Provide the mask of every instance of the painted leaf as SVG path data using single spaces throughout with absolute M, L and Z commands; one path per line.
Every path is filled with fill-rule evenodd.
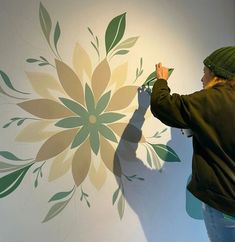
M 100 151 L 101 157 L 105 165 L 111 172 L 119 177 L 120 177 L 122 173 L 121 171 L 121 167 L 119 158 L 114 148 L 113 147 L 105 138 L 101 137 L 100 138 Z
M 25 166 L 23 165 L 15 165 L 3 162 L 0 162 L 0 173 L 8 172 L 13 171 L 17 169 L 19 169 Z
M 35 161 L 41 161 L 49 159 L 56 156 L 57 155 L 66 149 L 71 143 L 74 138 L 75 134 L 76 136 L 77 129 L 70 129 L 63 131 L 56 134 L 51 137 L 47 140 L 45 142 L 41 147 L 38 152 L 36 156 Z
M 87 176 L 90 167 L 91 161 L 91 154 L 90 145 L 88 141 L 88 140 L 82 144 L 77 150 L 74 155 L 72 163 L 72 173 L 76 186 L 78 186 L 84 181 Z
M 128 66 L 128 62 L 126 62 L 122 64 L 117 67 L 112 71 L 111 80 L 110 84 L 115 84 L 115 91 L 118 88 L 122 87 L 125 82 L 126 82 L 127 78 Z
M 2 78 L 2 79 L 7 86 L 12 90 L 19 93 L 24 94 L 28 94 L 30 93 L 23 92 L 16 89 L 14 87 L 11 82 L 9 76 L 8 78 L 7 74 L 0 70 L 0 75 Z
M 150 153 L 148 149 L 146 147 L 147 151 L 147 161 L 149 166 L 152 167 L 152 163 Z
M 63 199 L 71 194 L 74 190 L 74 188 L 73 188 L 69 191 L 63 192 L 59 192 L 52 196 L 48 202 L 55 201 Z
M 53 131 L 47 130 L 48 126 L 52 123 L 52 121 L 42 120 L 38 121 L 35 121 L 31 123 L 27 124 L 27 126 L 22 129 L 21 130 L 17 135 L 15 139 L 16 141 L 23 142 L 36 142 L 43 141 L 57 132 L 58 131 Z
M 123 114 L 111 112 L 107 113 L 104 113 L 100 115 L 98 119 L 99 119 L 99 122 L 104 123 L 112 123 L 119 120 L 124 117 L 126 116 Z
M 101 188 L 104 184 L 107 178 L 107 175 L 106 168 L 103 163 L 104 162 L 100 161 L 98 167 L 99 168 L 95 168 L 93 162 L 91 164 L 89 172 L 89 178 L 94 187 L 98 190 L 102 189 Z
M 68 108 L 73 112 L 84 118 L 86 118 L 88 114 L 87 115 L 87 111 L 83 106 L 76 102 L 72 100 L 65 98 L 61 98 L 60 96 L 59 100 Z
M 14 96 L 9 94 L 3 90 L 1 86 L 0 87 L 0 93 L 4 94 L 4 95 L 9 97 L 12 98 L 13 98 L 21 100 L 25 100 L 27 98 L 22 98 L 16 97 Z
M 77 42 L 74 50 L 73 57 L 73 63 L 75 70 L 75 71 L 79 78 L 83 79 L 84 78 L 83 74 L 85 73 L 88 77 L 88 79 L 91 79 L 92 71 L 92 66 L 90 58 L 85 49 Z
M 97 103 L 95 112 L 97 115 L 103 112 L 108 104 L 108 103 L 110 99 L 111 91 L 109 91 L 103 95 L 99 100 Z
M 0 151 L 0 156 L 4 157 L 5 159 L 17 161 L 26 161 L 31 159 L 22 159 L 16 156 L 12 153 L 8 151 Z
M 90 136 L 89 141 L 90 139 L 90 145 L 93 152 L 97 155 L 99 150 L 100 144 L 99 139 L 99 135 L 98 130 L 95 129 L 90 132 Z
M 130 48 L 134 46 L 139 37 L 133 37 L 129 38 L 120 43 L 115 49 L 116 50 L 121 49 L 125 49 Z
M 166 145 L 162 144 L 150 144 L 159 157 L 163 160 L 169 162 L 180 162 L 180 160 L 178 156 L 172 148 Z
M 59 214 L 66 206 L 70 200 L 69 198 L 68 200 L 59 202 L 53 205 L 50 209 L 46 216 L 42 222 L 42 223 L 46 222 L 50 220 Z
M 110 80 L 111 72 L 109 64 L 107 61 L 106 57 L 103 61 L 101 61 L 95 69 L 92 75 L 92 81 L 91 79 L 92 89 L 94 93 L 95 100 L 97 101 L 102 94 L 105 90 Z
M 57 73 L 61 84 L 63 87 L 66 93 L 74 100 L 78 102 L 83 105 L 84 105 L 84 97 L 83 88 L 82 84 L 80 80 L 74 71 L 67 65 L 63 62 L 56 59 L 56 61 L 55 59 Z
M 118 188 L 114 193 L 112 199 L 112 204 L 114 205 L 118 197 L 120 191 L 120 187 L 118 187 Z
M 117 142 L 116 136 L 115 135 L 111 129 L 106 126 L 101 124 L 99 127 L 99 131 L 101 135 L 102 135 L 107 139 L 114 142 Z
M 156 153 L 154 149 L 152 148 L 153 147 L 149 148 L 149 151 L 151 154 L 152 168 L 154 168 L 158 170 L 161 170 L 162 166 L 163 168 L 164 162 L 164 161 L 159 159 L 159 158 Z
M 57 21 L 54 33 L 54 45 L 56 50 L 57 50 L 57 46 L 58 42 L 61 32 L 60 27 L 58 22 Z
M 94 112 L 95 110 L 95 104 L 94 97 L 92 91 L 88 85 L 86 83 L 85 88 L 85 95 L 86 105 L 89 112 Z
M 4 197 L 8 195 L 14 191 L 20 184 L 22 181 L 28 170 L 33 164 L 31 164 L 25 167 L 15 171 L 7 175 L 0 178 L 0 198 Z
M 108 26 L 106 30 L 105 37 L 106 54 L 108 54 L 119 42 L 122 38 L 124 34 L 125 30 L 126 22 L 126 13 L 124 13 L 112 19 Z
M 59 92 L 63 94 L 65 94 L 65 93 L 59 82 L 51 75 L 47 73 L 35 72 L 26 72 L 27 77 L 29 80 L 31 84 L 34 91 L 42 97 L 46 98 L 47 99 L 57 99 L 54 92 Z
M 118 201 L 118 211 L 120 219 L 122 219 L 124 214 L 125 206 L 125 199 L 123 194 L 122 193 Z
M 83 143 L 87 138 L 90 132 L 89 128 L 87 126 L 83 126 L 78 132 L 75 137 L 72 143 L 71 147 L 72 149 L 75 148 Z
M 56 123 L 55 122 L 55 126 L 65 128 L 73 128 L 78 127 L 82 125 L 83 125 L 83 120 L 79 117 L 68 117 L 70 118 L 66 118 L 61 120 Z
M 74 115 L 73 114 L 70 110 L 64 107 L 64 106 L 57 102 L 49 99 L 33 99 L 35 100 L 31 100 L 23 102 L 16 104 L 26 111 L 37 117 L 47 119 L 56 119 L 66 117 Z
M 113 96 L 112 96 L 108 106 L 106 109 L 106 111 L 114 111 L 123 109 L 127 107 L 128 107 L 133 100 L 137 93 L 138 87 L 136 86 L 124 86 L 116 91 Z
M 40 24 L 45 37 L 47 40 L 49 44 L 50 41 L 50 35 L 51 31 L 52 23 L 50 16 L 48 12 L 41 2 L 40 3 L 39 14 Z
M 124 55 L 128 53 L 130 51 L 128 50 L 120 50 L 116 52 L 115 51 L 114 55 Z

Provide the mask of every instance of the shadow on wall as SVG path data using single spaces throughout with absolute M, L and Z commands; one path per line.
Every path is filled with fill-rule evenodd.
M 182 136 L 181 132 L 177 129 L 171 128 L 171 140 L 168 141 L 167 146 L 172 147 L 180 147 L 182 154 L 187 160 L 187 164 L 183 164 L 178 162 L 166 162 L 161 169 L 157 170 L 148 168 L 143 161 L 138 158 L 136 154 L 137 147 L 142 135 L 141 129 L 144 122 L 144 116 L 149 106 L 150 100 L 146 99 L 146 92 L 138 90 L 138 94 L 139 108 L 133 114 L 126 128 L 123 133 L 117 148 L 115 156 L 114 169 L 120 169 L 121 165 L 122 177 L 116 177 L 120 188 L 126 201 L 138 217 L 148 242 L 167 241 L 183 241 L 184 235 L 178 231 L 183 231 L 187 233 L 183 220 L 188 221 L 189 216 L 195 219 L 202 219 L 201 204 L 197 199 L 186 190 L 186 183 L 191 167 L 191 149 L 189 140 Z M 136 181 L 130 182 L 132 177 L 138 174 L 137 177 L 143 177 L 145 181 Z M 136 143 L 132 143 L 132 149 L 126 144 L 127 136 L 130 140 L 134 139 Z M 124 210 L 124 204 L 119 203 L 118 206 L 123 206 L 120 210 Z M 117 158 L 123 155 L 126 160 Z M 137 128 L 133 134 L 133 126 Z M 186 198 L 186 202 L 182 202 Z M 140 96 L 145 95 L 145 97 Z M 120 165 L 120 160 L 122 160 Z

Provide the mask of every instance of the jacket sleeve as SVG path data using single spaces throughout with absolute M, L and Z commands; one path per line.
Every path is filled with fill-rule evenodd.
M 162 79 L 158 79 L 154 84 L 151 96 L 151 110 L 152 114 L 162 122 L 167 125 L 172 127 L 181 128 L 191 128 L 190 115 L 187 99 L 187 95 L 172 94 L 171 96 L 170 91 L 170 90 L 168 86 L 167 81 Z

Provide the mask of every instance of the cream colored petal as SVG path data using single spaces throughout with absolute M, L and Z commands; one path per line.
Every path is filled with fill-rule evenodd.
M 42 97 L 49 99 L 56 99 L 55 95 L 52 94 L 53 90 L 54 92 L 56 91 L 62 93 L 60 94 L 64 94 L 64 91 L 58 80 L 57 80 L 51 75 L 46 73 L 36 72 L 26 72 L 26 74 L 32 86 L 34 91 Z
M 123 85 L 127 79 L 128 63 L 129 62 L 126 62 L 122 64 L 117 67 L 112 71 L 110 84 L 115 84 L 115 90 L 123 86 Z
M 115 150 L 111 144 L 104 138 L 101 135 L 100 142 L 100 151 L 101 157 L 106 167 L 114 174 L 120 177 L 121 175 L 121 167 L 119 158 Z
M 115 132 L 115 133 L 123 139 L 130 142 L 137 143 L 141 143 L 145 142 L 145 139 L 143 135 L 142 136 L 142 131 L 137 128 L 133 125 L 129 123 L 115 123 L 107 125 Z
M 89 140 L 88 142 L 88 138 L 77 150 L 74 155 L 72 163 L 72 174 L 76 185 L 79 186 L 85 179 L 87 177 L 91 162 L 91 150 Z
M 55 60 L 57 72 L 60 82 L 64 89 L 67 94 L 74 100 L 84 105 L 84 95 L 83 88 L 82 84 L 80 80 L 76 74 L 68 65 L 61 61 L 57 60 Z
M 50 182 L 55 180 L 59 178 L 65 174 L 71 169 L 72 159 L 73 155 L 70 154 L 68 158 L 67 155 L 69 151 L 69 149 L 66 149 L 65 151 L 58 155 L 57 155 L 55 159 L 53 159 L 50 169 L 49 175 L 48 177 L 48 181 Z
M 106 109 L 106 111 L 114 111 L 123 109 L 127 107 L 128 107 L 133 100 L 137 92 L 138 87 L 136 86 L 126 86 L 117 90 L 112 97 L 108 106 Z
M 40 120 L 38 121 L 34 121 L 30 123 L 19 132 L 15 139 L 16 141 L 21 142 L 30 142 L 28 143 L 34 142 L 38 142 L 46 139 L 59 131 L 49 131 L 45 129 L 53 122 L 51 121 L 44 120 Z
M 103 163 L 104 162 L 100 162 L 100 163 L 97 169 L 94 166 L 93 162 L 92 161 L 89 173 L 89 177 L 91 182 L 95 187 L 99 191 L 105 182 L 107 177 L 106 168 Z
M 75 115 L 70 110 L 64 107 L 64 106 L 57 102 L 49 99 L 33 99 L 35 100 L 31 100 L 23 102 L 16 104 L 26 111 L 37 117 L 47 119 L 56 119 L 70 116 Z
M 60 132 L 52 136 L 42 145 L 37 154 L 36 157 L 35 161 L 40 161 L 47 160 L 56 156 L 65 150 L 72 142 L 77 132 L 77 129 L 69 129 Z
M 108 63 L 106 58 L 102 61 L 101 61 L 95 69 L 92 75 L 92 91 L 93 89 L 95 99 L 98 100 L 99 98 L 106 88 L 110 80 L 111 73 L 109 63 Z
M 88 77 L 90 80 L 91 78 L 92 70 L 92 66 L 90 58 L 85 49 L 81 46 L 79 42 L 77 42 L 74 49 L 73 58 L 73 63 L 75 71 L 78 76 L 81 80 L 84 78 L 84 72 Z

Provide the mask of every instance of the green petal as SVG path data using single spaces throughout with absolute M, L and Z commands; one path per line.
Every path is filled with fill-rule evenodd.
M 110 112 L 108 113 L 104 113 L 98 117 L 99 121 L 99 122 L 104 123 L 111 123 L 121 119 L 121 118 L 125 117 L 125 115 L 118 113 Z
M 90 140 L 89 138 L 90 142 L 91 148 L 93 152 L 97 155 L 99 150 L 100 144 L 99 139 L 99 135 L 98 130 L 95 130 L 91 132 L 90 135 Z
M 112 141 L 117 142 L 116 136 L 115 135 L 111 129 L 106 126 L 101 124 L 99 127 L 99 131 L 101 135 L 102 135 L 106 138 Z
M 68 108 L 75 113 L 82 117 L 87 117 L 88 114 L 86 109 L 83 106 L 76 102 L 72 100 L 65 98 L 60 97 L 59 100 Z
M 79 117 L 68 117 L 70 118 L 65 118 L 59 121 L 55 124 L 55 126 L 65 128 L 73 128 L 78 127 L 82 125 L 83 125 L 83 119 Z
M 89 113 L 90 112 L 94 112 L 95 108 L 94 96 L 93 95 L 92 91 L 88 85 L 86 83 L 85 90 L 85 95 L 86 105 Z
M 109 92 L 105 93 L 99 100 L 97 104 L 95 113 L 98 115 L 99 114 L 103 112 L 108 104 L 109 100 L 110 100 L 111 92 L 110 90 Z
M 71 148 L 74 148 L 78 146 L 85 141 L 85 140 L 88 136 L 90 131 L 88 127 L 89 126 L 83 126 L 76 135 L 71 146 Z

